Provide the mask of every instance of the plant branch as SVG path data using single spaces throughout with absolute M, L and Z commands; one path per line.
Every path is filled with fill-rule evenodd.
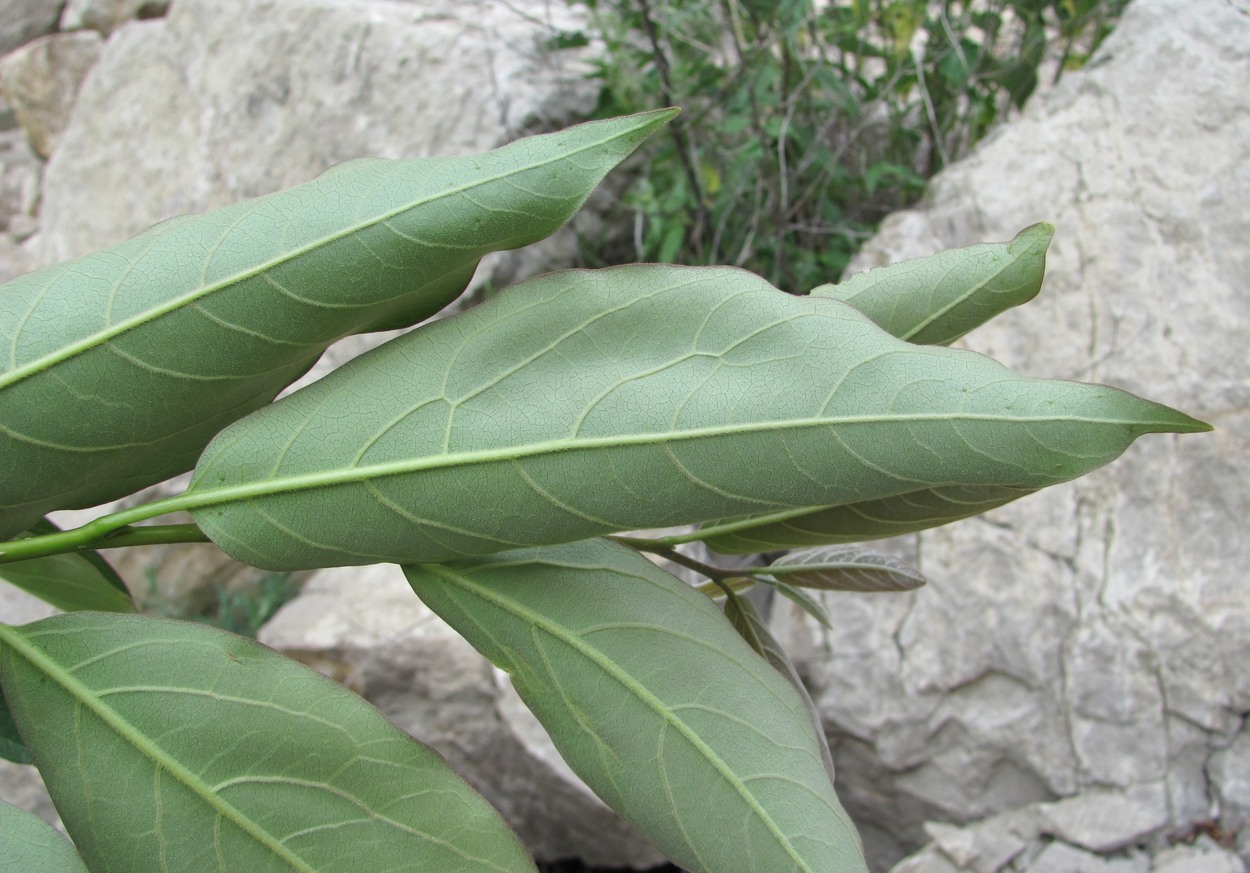
M 699 573 L 715 581 L 722 581 L 743 575 L 743 571 L 739 569 L 732 570 L 713 566 L 699 561 L 679 552 L 674 548 L 667 545 L 661 540 L 613 535 L 608 538 L 620 543 L 664 558 L 674 563 Z
M 195 524 L 179 524 L 132 527 L 127 524 L 116 526 L 96 523 L 113 520 L 125 513 L 117 513 L 97 520 L 79 528 L 0 543 L 0 564 L 10 563 L 54 555 L 84 551 L 146 545 L 201 542 L 210 542 L 208 538 Z
M 735 596 L 752 588 L 758 583 L 756 579 L 744 576 L 733 576 L 733 577 L 721 580 L 714 580 L 695 586 L 697 591 L 713 599 L 722 596 Z

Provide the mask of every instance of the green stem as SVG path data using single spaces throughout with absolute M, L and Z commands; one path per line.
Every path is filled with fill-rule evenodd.
M 127 527 L 118 530 L 93 546 L 93 548 L 114 548 L 163 544 L 212 542 L 196 524 L 151 525 L 138 527 Z
M 78 528 L 0 543 L 0 564 L 9 563 L 60 554 L 92 550 L 144 545 L 196 542 L 209 542 L 207 537 L 195 524 L 179 524 L 131 527 L 131 523 L 174 511 L 173 508 L 153 512 L 153 507 L 163 507 L 172 501 L 159 501 L 154 503 L 104 516 Z
M 742 575 L 744 571 L 737 569 L 732 570 L 716 567 L 699 561 L 681 553 L 666 544 L 663 539 L 659 540 L 624 536 L 610 536 L 609 538 L 623 544 L 664 558 L 674 563 L 695 571 L 714 581 L 722 581 Z
M 736 596 L 741 592 L 748 591 L 758 583 L 756 579 L 744 576 L 732 576 L 734 577 L 718 580 L 713 580 L 694 587 L 697 591 L 713 599 L 723 596 Z

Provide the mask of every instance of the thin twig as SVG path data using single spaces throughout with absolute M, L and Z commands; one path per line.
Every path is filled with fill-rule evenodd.
M 701 248 L 703 229 L 706 223 L 706 209 L 700 179 L 692 160 L 684 123 L 679 116 L 668 126 L 696 203 L 696 211 L 692 239 L 695 248 Z M 663 101 L 670 106 L 677 103 L 671 79 L 670 69 L 651 10 L 649 0 L 638 0 L 644 28 L 653 50 L 655 64 L 660 77 Z
M 615 541 L 658 556 L 705 576 L 715 581 L 728 579 L 743 575 L 743 570 L 730 570 L 709 565 L 690 557 L 659 541 L 618 535 L 608 537 Z

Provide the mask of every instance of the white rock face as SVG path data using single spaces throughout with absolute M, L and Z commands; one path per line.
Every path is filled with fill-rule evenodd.
M 43 164 L 32 150 L 25 134 L 19 129 L 0 130 L 0 230 L 15 240 L 28 238 L 36 226 L 36 215 L 42 175 Z M 16 267 L 9 269 L 0 255 L 0 281 L 6 281 L 18 273 Z
M 1058 823 L 1077 843 L 1102 849 L 1152 843 L 1214 817 L 1233 830 L 1246 827 L 1244 719 L 1250 708 L 1250 539 L 1245 528 L 1250 492 L 1242 458 L 1250 457 L 1250 293 L 1250 96 L 1229 84 L 1250 74 L 1250 8 L 1223 0 L 1136 0 L 1096 59 L 934 181 L 922 208 L 891 217 L 858 259 L 858 269 L 983 240 L 1002 240 L 1039 219 L 1057 224 L 1046 284 L 1038 300 L 972 334 L 966 343 L 1027 374 L 1105 382 L 1172 404 L 1216 425 L 1213 435 L 1146 438 L 1106 470 L 971 521 L 896 543 L 931 579 L 930 587 L 905 597 L 826 596 L 836 629 L 828 633 L 784 610 L 779 620 L 811 680 L 834 748 L 842 795 L 861 824 L 878 868 L 927 839 L 922 821 L 966 822 L 1022 806 L 1098 791 L 1129 797 L 1101 809 L 1112 821 L 1066 816 Z M 1083 824 L 1100 828 L 1101 836 L 1075 834 Z
M 536 22 L 549 15 L 571 16 L 562 4 L 473 2 L 397 2 L 290 0 L 178 0 L 163 20 L 129 22 L 111 35 L 102 58 L 85 83 L 79 104 L 46 173 L 39 251 L 46 263 L 79 255 L 127 238 L 171 215 L 206 210 L 306 181 L 337 162 L 359 157 L 414 157 L 486 150 L 518 136 L 528 124 L 562 121 L 593 106 L 595 91 L 573 53 L 547 54 L 540 50 L 550 31 Z
M 55 30 L 64 0 L 5 0 L 0 17 L 0 55 L 4 55 L 31 40 Z
M 106 35 L 129 20 L 157 18 L 165 14 L 169 6 L 169 0 L 67 0 L 58 25 L 63 32 L 81 29 L 92 29 Z
M 13 107 L 19 122 L 36 152 L 45 158 L 52 154 L 67 123 L 83 78 L 99 59 L 103 42 L 97 33 L 86 31 L 80 33 L 52 34 L 33 41 L 0 59 L 0 92 Z

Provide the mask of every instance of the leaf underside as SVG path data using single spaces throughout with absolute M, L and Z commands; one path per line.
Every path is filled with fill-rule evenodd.
M 87 869 L 66 839 L 50 825 L 31 813 L 0 801 L 0 870 L 16 873 L 87 873 Z
M 874 501 L 932 488 L 977 487 L 1036 489 L 1084 474 L 1116 457 L 1141 433 L 1206 429 L 1182 414 L 1108 387 L 1022 378 L 974 352 L 911 345 L 886 334 L 849 306 L 829 299 L 785 295 L 751 274 L 732 269 L 639 266 L 552 274 L 520 284 L 469 312 L 425 326 L 353 361 L 333 374 L 230 427 L 209 445 L 181 504 L 227 553 L 258 566 L 282 569 L 379 562 L 435 562 L 534 544 L 566 542 L 610 532 Z
M 437 754 L 409 738 L 364 701 L 330 680 L 254 642 L 203 625 L 135 616 L 71 613 L 18 628 L 0 626 L 0 680 L 19 726 L 70 834 L 91 870 L 160 870 L 180 873 L 368 870 L 372 873 L 422 870 L 535 873 L 528 856 L 494 810 L 457 777 Z
M 765 659 L 794 689 L 803 703 L 815 728 L 816 737 L 822 761 L 831 782 L 835 780 L 834 762 L 823 729 L 822 719 L 816 706 L 790 658 L 780 643 L 771 632 L 766 622 L 750 600 L 730 590 L 723 607 L 725 616 L 737 632 L 755 652 Z
M 18 764 L 30 764 L 30 756 L 18 731 L 6 701 L 0 693 L 0 757 Z
M 13 585 L 64 611 L 87 610 L 114 612 L 135 612 L 135 606 L 129 592 L 116 572 L 100 554 L 91 550 L 57 555 L 0 565 L 0 579 Z M 32 535 L 54 534 L 60 528 L 44 518 L 27 532 Z
M 1038 489 L 995 485 L 957 485 L 930 488 L 879 499 L 800 511 L 791 511 L 706 524 L 698 533 L 698 538 L 711 548 L 724 554 L 744 554 L 823 545 L 850 544 L 918 532 L 981 514 L 1033 493 Z
M 224 426 L 261 406 L 305 372 L 332 341 L 349 334 L 413 324 L 435 313 L 458 296 L 486 252 L 520 247 L 553 233 L 570 218 L 605 174 L 674 113 L 666 110 L 578 126 L 556 134 L 534 137 L 477 156 L 415 160 L 368 159 L 346 163 L 299 187 L 201 215 L 171 219 L 116 247 L 14 279 L 0 288 L 0 535 L 13 536 L 50 509 L 86 507 L 127 494 L 190 468 L 208 440 Z
M 834 794 L 808 710 L 790 684 L 742 640 L 711 601 L 631 550 L 599 539 L 567 545 L 513 552 L 478 561 L 404 568 L 420 598 L 512 677 L 516 689 L 548 731 L 564 758 L 598 795 L 641 830 L 656 847 L 691 873 L 754 873 L 766 871 L 837 873 L 866 870 L 855 831 Z
M 1055 228 L 1040 223 L 1026 229 L 1008 243 L 975 245 L 868 271 L 836 285 L 819 286 L 810 293 L 843 301 L 859 310 L 892 335 L 917 344 L 947 345 L 1004 310 L 1027 302 L 1039 292 L 1044 277 L 1046 252 Z M 879 500 L 746 523 L 741 521 L 707 525 L 700 536 L 704 541 L 721 553 L 750 553 L 823 544 L 852 543 L 919 531 L 985 512 L 1032 492 L 1022 488 L 957 486 L 923 490 Z
M 836 285 L 817 286 L 810 294 L 840 300 L 855 307 L 892 335 L 916 344 L 946 345 L 1009 308 L 1026 303 L 1038 294 L 1044 278 L 1046 252 L 1054 233 L 1054 226 L 1036 223 L 1007 243 L 969 246 L 860 273 Z
M 792 552 L 779 559 L 766 569 L 774 578 L 787 584 L 816 589 L 867 592 L 899 592 L 917 589 L 926 583 L 919 571 L 900 559 L 861 547 L 821 546 Z

